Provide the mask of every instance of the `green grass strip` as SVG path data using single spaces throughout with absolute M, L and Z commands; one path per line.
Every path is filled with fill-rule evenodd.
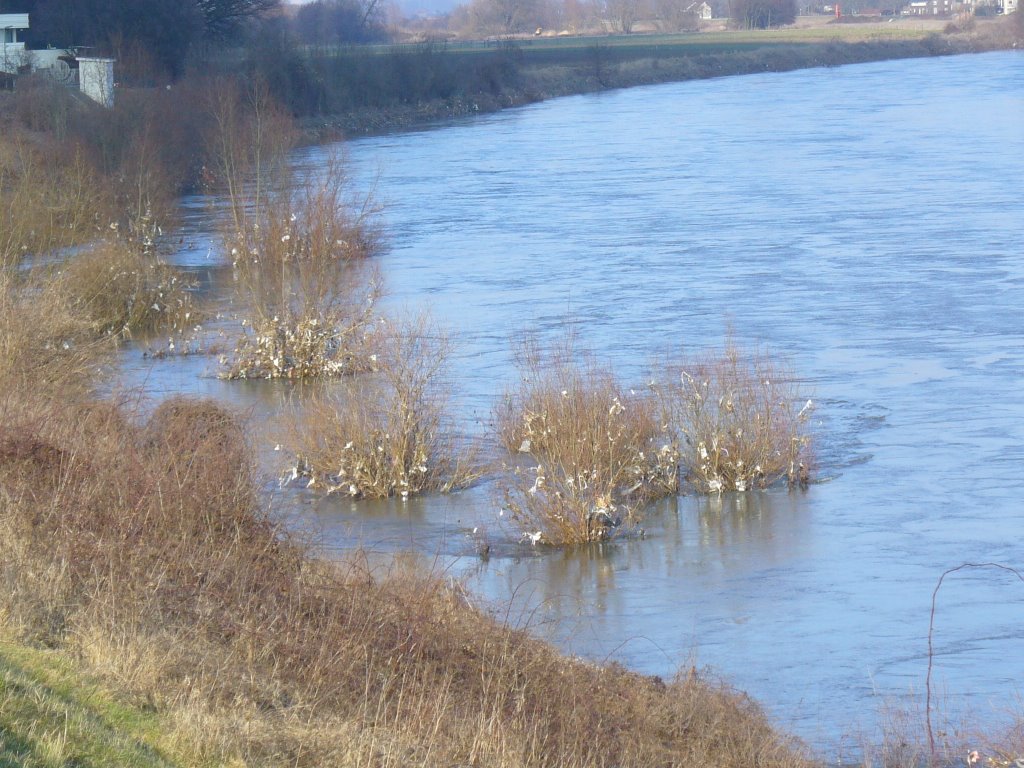
M 0 639 L 0 768 L 44 768 L 100 766 L 122 766 L 126 768 L 162 768 L 180 765 L 158 750 L 160 723 L 156 715 L 119 703 L 95 682 L 77 673 L 70 659 L 58 651 L 35 649 Z

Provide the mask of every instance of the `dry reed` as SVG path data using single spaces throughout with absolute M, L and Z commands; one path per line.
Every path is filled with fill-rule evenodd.
M 34 273 L 8 269 L 0 271 L 0 397 L 28 388 L 34 391 L 76 393 L 88 388 L 96 370 L 96 358 L 108 345 L 95 339 L 87 322 L 77 316 L 64 295 L 52 282 Z
M 721 352 L 708 354 L 680 366 L 678 381 L 670 386 L 658 388 L 668 418 L 681 436 L 682 458 L 687 480 L 698 492 L 709 493 L 765 488 L 784 480 L 791 486 L 807 485 L 811 466 L 808 424 L 812 408 L 790 371 L 762 351 L 744 352 L 730 340 Z
M 0 268 L 7 268 L 45 257 L 96 236 L 110 221 L 112 207 L 104 192 L 100 178 L 87 164 L 80 153 L 56 152 L 49 156 L 22 138 L 0 141 Z
M 374 357 L 375 373 L 362 376 L 303 404 L 291 416 L 286 442 L 298 461 L 289 474 L 292 480 L 304 479 L 310 487 L 354 497 L 382 498 L 394 495 L 404 497 L 425 492 L 446 492 L 469 484 L 480 475 L 473 452 L 453 431 L 449 414 L 450 398 L 447 369 L 449 346 L 448 338 L 425 319 L 401 323 L 380 334 L 380 355 Z
M 58 279 L 60 289 L 67 297 L 72 311 L 91 327 L 95 334 L 129 338 L 140 332 L 158 332 L 179 337 L 192 333 L 199 319 L 199 311 L 191 296 L 192 283 L 183 272 L 168 265 L 155 255 L 145 243 L 108 238 L 72 256 L 60 267 Z
M 604 540 L 621 531 L 621 523 L 635 524 L 641 503 L 676 490 L 678 453 L 674 440 L 658 419 L 654 401 L 622 386 L 609 369 L 584 356 L 577 360 L 571 337 L 558 348 L 542 353 L 534 339 L 525 339 L 516 356 L 521 375 L 519 387 L 507 393 L 495 416 L 500 438 L 510 451 L 528 454 L 539 463 L 531 467 L 516 466 L 499 481 L 503 511 L 531 542 L 558 545 Z

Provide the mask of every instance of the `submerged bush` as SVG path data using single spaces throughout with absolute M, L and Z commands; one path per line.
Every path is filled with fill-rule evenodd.
M 577 361 L 571 340 L 552 352 L 541 353 L 534 340 L 525 341 L 517 358 L 521 376 L 519 387 L 507 393 L 495 417 L 500 438 L 509 450 L 530 455 L 538 464 L 528 467 L 516 466 L 499 482 L 504 512 L 530 542 L 557 545 L 606 540 L 637 521 L 641 503 L 676 490 L 678 482 L 678 451 L 673 437 L 659 421 L 653 399 L 624 388 L 609 369 L 589 360 Z
M 471 455 L 448 424 L 449 393 L 446 382 L 448 339 L 423 322 L 403 325 L 381 336 L 381 353 L 375 361 L 378 369 L 310 400 L 290 419 L 288 443 L 297 460 L 290 479 L 306 478 L 310 487 L 354 497 L 382 498 L 397 495 L 403 497 L 430 491 L 446 491 L 469 484 L 479 474 Z
M 667 417 L 681 436 L 682 458 L 687 480 L 698 492 L 709 493 L 765 488 L 785 480 L 790 486 L 805 485 L 809 481 L 811 440 L 807 429 L 813 402 L 806 399 L 791 372 L 773 360 L 764 352 L 744 352 L 730 341 L 721 352 L 708 354 L 682 365 L 676 382 L 660 390 Z
M 232 355 L 225 357 L 225 378 L 302 378 L 345 374 L 368 369 L 375 305 L 380 290 L 376 275 L 361 262 L 377 251 L 379 241 L 375 218 L 376 210 L 370 198 L 353 199 L 341 157 L 337 154 L 303 179 L 297 179 L 288 156 L 297 139 L 290 119 L 270 101 L 264 88 L 255 87 L 245 92 L 225 85 L 210 104 L 215 128 L 215 175 L 223 186 L 229 212 L 224 240 L 234 272 L 236 309 L 242 320 L 242 333 Z
M 241 206 L 228 240 L 244 329 L 225 374 L 227 378 L 299 378 L 347 374 L 369 369 L 379 278 L 361 262 L 378 250 L 378 235 L 372 220 L 375 211 L 368 200 L 356 206 L 346 196 L 346 180 L 339 159 L 330 161 L 321 175 L 309 178 L 288 192 L 274 195 L 271 200 L 254 201 L 252 211 Z

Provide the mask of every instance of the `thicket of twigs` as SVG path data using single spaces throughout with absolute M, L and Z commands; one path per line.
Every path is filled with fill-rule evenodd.
M 231 210 L 223 237 L 235 275 L 236 312 L 241 319 L 242 332 L 224 374 L 227 378 L 304 378 L 349 374 L 370 369 L 374 352 L 375 308 L 381 285 L 375 271 L 364 262 L 379 249 L 379 234 L 375 221 L 376 209 L 371 199 L 353 200 L 341 157 L 332 157 L 320 171 L 303 179 L 296 178 L 288 162 L 288 152 L 295 144 L 295 133 L 286 117 L 268 101 L 266 94 L 259 89 L 224 92 L 213 106 L 219 176 Z
M 571 337 L 550 351 L 541 350 L 535 338 L 526 338 L 520 346 L 517 359 L 520 376 L 518 386 L 508 391 L 496 413 L 497 431 L 508 450 L 529 456 L 529 466 L 516 461 L 499 482 L 504 515 L 533 542 L 559 545 L 605 540 L 635 525 L 639 508 L 645 501 L 676 491 L 678 451 L 674 439 L 659 421 L 655 400 L 621 385 L 609 367 L 576 352 Z
M 447 366 L 450 345 L 446 336 L 425 318 L 388 326 L 377 335 L 379 354 L 372 360 L 376 371 L 346 381 L 298 405 L 288 420 L 286 443 L 297 460 L 289 475 L 294 480 L 305 480 L 310 487 L 358 498 L 406 497 L 425 492 L 444 492 L 467 485 L 481 474 L 472 449 L 455 431 L 450 412 L 450 384 Z
M 688 482 L 699 492 L 714 493 L 766 488 L 783 481 L 791 486 L 805 486 L 809 481 L 812 463 L 809 424 L 813 406 L 790 370 L 762 350 L 744 351 L 729 339 L 722 350 L 709 352 L 677 366 L 669 367 L 674 380 L 658 389 L 667 419 L 680 437 L 681 459 Z

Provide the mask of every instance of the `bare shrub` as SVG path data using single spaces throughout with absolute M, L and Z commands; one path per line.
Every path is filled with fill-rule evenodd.
M 376 300 L 379 295 L 379 278 L 363 262 L 377 247 L 376 231 L 371 222 L 373 211 L 368 202 L 355 211 L 346 197 L 346 178 L 339 158 L 331 159 L 320 176 L 308 180 L 264 206 L 262 215 L 229 238 L 241 309 L 248 322 L 227 375 L 232 378 L 301 378 L 310 376 L 344 374 L 367 369 Z
M 34 257 L 43 257 L 92 237 L 111 221 L 109 217 L 112 207 L 100 179 L 79 154 L 56 151 L 48 155 L 17 139 L 0 142 L 0 268 L 16 265 Z
M 12 269 L 0 270 L 0 397 L 26 389 L 38 392 L 76 392 L 88 388 L 95 372 L 95 359 L 105 346 L 95 340 L 88 325 L 72 311 L 65 296 L 48 280 L 32 272 L 24 273 Z
M 294 413 L 289 424 L 287 441 L 298 462 L 291 472 L 292 479 L 307 478 L 310 487 L 354 497 L 382 498 L 394 495 L 403 496 L 434 491 L 446 492 L 467 485 L 480 475 L 473 453 L 451 428 L 449 409 L 450 396 L 446 366 L 449 353 L 449 340 L 424 319 L 399 325 L 383 336 L 377 371 L 313 398 Z
M 680 365 L 678 381 L 660 390 L 667 415 L 682 438 L 682 459 L 687 479 L 698 492 L 707 493 L 768 487 L 783 480 L 791 485 L 806 485 L 810 470 L 810 438 L 808 424 L 812 408 L 791 372 L 763 351 L 746 352 L 737 347 L 730 339 L 722 351 L 709 353 Z
M 291 185 L 292 177 L 288 154 L 296 145 L 298 136 L 292 121 L 270 97 L 266 88 L 258 82 L 246 88 L 234 81 L 221 79 L 205 90 L 203 97 L 211 117 L 210 135 L 207 139 L 215 182 L 221 185 L 230 208 L 231 218 L 229 235 L 248 232 L 256 226 L 267 205 Z
M 166 264 L 154 255 L 148 253 L 138 244 L 116 239 L 107 239 L 84 251 L 71 257 L 62 266 L 59 273 L 59 286 L 68 299 L 69 307 L 98 335 L 108 335 L 129 338 L 138 332 L 157 331 L 181 336 L 191 331 L 198 321 L 198 312 L 190 291 L 192 283 L 182 272 Z
M 332 252 L 323 242 L 316 243 L 316 250 L 305 250 L 310 237 L 297 213 L 266 219 L 259 233 L 261 242 L 240 243 L 232 248 L 242 332 L 223 375 L 227 378 L 301 378 L 344 375 L 372 369 L 371 355 L 375 354 L 376 304 L 380 294 L 380 278 L 370 266 L 353 262 L 344 246 L 335 245 Z
M 18 78 L 12 110 L 20 124 L 29 130 L 50 133 L 59 141 L 63 141 L 67 134 L 75 112 L 76 103 L 70 90 L 44 74 L 32 74 Z
M 241 145 L 236 137 L 226 136 L 220 143 L 220 165 L 231 207 L 231 219 L 225 240 L 234 266 L 239 311 L 243 318 L 243 332 L 224 375 L 228 378 L 297 378 L 346 374 L 369 368 L 375 304 L 379 294 L 379 278 L 360 262 L 377 251 L 379 240 L 372 200 L 352 200 L 341 155 L 332 156 L 321 170 L 300 182 L 291 178 L 284 153 L 291 145 L 287 128 L 268 104 L 257 99 L 246 119 L 235 113 L 241 106 L 224 106 L 218 114 L 218 131 L 225 132 L 242 121 L 247 128 L 251 144 Z
M 674 439 L 659 421 L 654 400 L 623 387 L 610 370 L 589 358 L 577 360 L 571 337 L 557 349 L 542 353 L 534 339 L 525 339 L 516 357 L 522 379 L 517 388 L 507 393 L 495 416 L 500 437 L 509 450 L 529 454 L 539 463 L 532 467 L 515 466 L 498 484 L 503 497 L 503 511 L 531 542 L 558 545 L 604 540 L 614 535 L 623 523 L 636 523 L 641 503 L 676 490 L 678 453 Z

